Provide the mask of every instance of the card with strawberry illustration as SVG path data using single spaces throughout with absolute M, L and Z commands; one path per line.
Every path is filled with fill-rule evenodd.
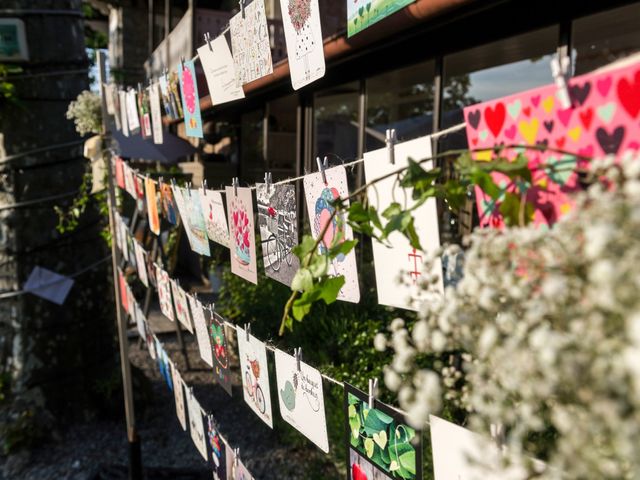
M 155 264 L 157 288 L 160 308 L 163 315 L 171 321 L 175 321 L 174 311 L 172 299 L 170 279 L 168 273 L 162 268 L 159 265 Z
M 324 452 L 328 453 L 329 447 L 324 404 L 322 378 L 319 371 L 303 362 L 297 362 L 296 358 L 276 349 L 275 358 L 278 398 L 282 418 L 308 438 Z
M 209 310 L 210 315 L 208 316 L 207 325 L 212 351 L 213 361 L 213 366 L 216 382 L 231 396 L 232 394 L 232 383 L 230 367 L 230 353 L 228 349 L 227 332 L 223 318 L 214 312 Z
M 190 60 L 181 63 L 178 67 L 180 88 L 183 108 L 185 128 L 187 136 L 203 138 L 202 121 L 200 109 L 200 101 L 198 93 L 195 68 L 194 62 Z
M 258 219 L 262 248 L 262 254 L 265 272 L 267 276 L 290 286 L 293 278 L 299 267 L 299 258 L 291 251 L 298 243 L 298 223 L 295 186 L 286 184 L 276 185 L 261 183 L 256 185 L 256 193 L 258 209 Z
M 170 281 L 172 294 L 175 308 L 176 316 L 179 322 L 193 334 L 194 330 L 191 321 L 187 297 L 186 293 L 175 280 L 171 279 Z
M 405 480 L 422 479 L 423 468 L 422 461 L 422 433 L 405 424 L 403 416 L 383 403 L 376 401 L 373 409 L 368 403 L 368 395 L 360 390 L 345 382 L 344 389 L 344 399 L 346 430 L 348 437 L 347 460 L 349 467 L 348 480 L 358 480 L 378 478 L 387 478 Z M 372 476 L 375 470 L 382 472 L 384 476 Z
M 225 213 L 223 200 L 220 192 L 203 189 L 200 191 L 201 207 L 207 234 L 209 239 L 225 247 L 229 248 L 229 234 L 227 218 Z
M 492 177 L 503 193 L 497 200 L 488 196 L 480 188 L 476 188 L 477 207 L 481 226 L 503 227 L 504 223 L 500 208 L 507 193 L 526 194 L 527 202 L 534 206 L 531 220 L 538 225 L 551 225 L 575 206 L 571 194 L 581 189 L 577 169 L 586 167 L 590 158 L 612 155 L 620 158 L 626 151 L 640 151 L 640 64 L 637 60 L 632 63 L 615 64 L 600 70 L 570 79 L 567 83 L 572 106 L 562 109 L 556 85 L 549 85 L 499 99 L 464 108 L 469 148 L 476 149 L 511 146 L 502 153 L 511 159 L 521 152 L 527 157 L 532 181 L 512 182 L 505 175 L 494 173 Z M 479 161 L 489 161 L 496 155 L 490 150 L 474 152 L 474 158 Z M 546 147 L 555 150 L 531 150 L 524 146 Z
M 319 246 L 319 254 L 325 254 L 331 248 L 336 246 L 345 241 L 353 239 L 353 231 L 347 222 L 346 215 L 342 211 L 334 215 L 335 208 L 332 203 L 339 198 L 345 198 L 349 195 L 346 171 L 342 165 L 325 170 L 325 178 L 320 172 L 304 176 L 304 188 L 312 235 L 315 239 L 322 234 L 322 239 Z M 345 282 L 336 298 L 340 300 L 356 303 L 360 300 L 359 284 L 355 248 L 348 253 L 339 255 L 330 262 L 329 274 L 335 276 L 343 275 Z M 346 201 L 347 209 L 350 203 Z
M 257 269 L 253 207 L 252 202 L 252 194 L 250 188 L 242 188 L 226 187 L 226 200 L 229 217 L 230 246 L 231 254 L 231 272 L 257 285 Z

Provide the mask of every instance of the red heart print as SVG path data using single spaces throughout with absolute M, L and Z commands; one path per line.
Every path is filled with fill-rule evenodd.
M 565 143 L 566 139 L 563 137 L 556 139 L 555 142 L 558 148 L 562 149 Z
M 505 106 L 502 102 L 498 102 L 494 108 L 487 106 L 484 111 L 485 120 L 490 131 L 493 133 L 494 137 L 497 137 L 501 130 L 504 124 L 506 112 Z
M 634 75 L 633 80 L 629 80 L 626 78 L 622 78 L 617 85 L 617 90 L 618 96 L 624 108 L 631 117 L 632 118 L 636 118 L 640 112 L 640 70 L 637 70 Z
M 589 145 L 589 146 L 579 149 L 578 152 L 579 155 L 585 157 L 592 157 L 593 155 L 593 145 Z
M 364 472 L 360 467 L 358 464 L 353 464 L 352 467 L 352 480 L 368 480 L 368 478 Z
M 531 102 L 533 106 L 537 108 L 539 104 L 540 100 L 540 95 L 536 95 L 531 97 Z
M 562 124 L 566 127 L 568 126 L 571 116 L 573 112 L 573 108 L 569 108 L 562 110 L 558 110 L 557 115 Z
M 529 117 L 531 113 L 531 109 L 530 107 L 526 107 L 522 109 L 525 116 Z
M 582 122 L 584 126 L 587 130 L 589 129 L 593 118 L 593 111 L 591 108 L 587 108 L 587 109 L 580 112 L 579 115 Z
M 476 146 L 478 142 L 478 138 L 476 137 L 477 138 L 473 138 L 471 139 L 473 146 Z
M 627 146 L 628 149 L 635 150 L 640 150 L 640 143 L 636 141 L 632 141 L 634 142 L 630 142 Z
M 505 135 L 508 139 L 513 140 L 515 136 L 516 132 L 516 128 L 515 125 L 512 125 L 511 127 L 505 130 Z
M 610 77 L 604 77 L 606 78 L 599 79 L 597 82 L 597 89 L 601 96 L 606 97 L 610 89 L 612 82 L 612 78 Z

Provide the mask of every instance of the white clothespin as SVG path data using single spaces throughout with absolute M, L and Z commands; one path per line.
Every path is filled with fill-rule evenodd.
M 206 179 L 203 180 L 203 186 L 202 184 L 203 191 L 207 189 L 208 189 L 208 184 Z
M 243 20 L 245 17 L 244 4 L 244 0 L 239 0 L 239 4 L 241 13 Z
M 369 379 L 369 395 L 368 393 L 369 400 L 368 405 L 369 403 L 369 408 L 374 408 L 374 403 L 377 391 L 378 381 L 377 377 L 374 379 Z
M 190 198 L 191 196 L 191 192 L 192 184 L 191 182 L 187 182 L 187 183 L 186 187 L 189 195 Z
M 272 176 L 271 172 L 266 172 L 264 176 L 264 182 L 266 186 L 266 190 L 268 194 L 269 191 L 271 186 L 272 180 Z
M 570 58 L 566 55 L 557 54 L 551 58 L 551 69 L 557 89 L 557 93 L 556 96 L 560 103 L 562 109 L 566 109 L 570 108 L 572 104 L 567 84 L 567 80 L 570 64 Z
M 390 163 L 395 165 L 395 144 L 397 140 L 396 133 L 395 129 L 387 129 L 386 132 L 385 141 Z
M 239 448 L 235 448 L 234 451 L 234 467 L 237 466 L 238 462 L 240 449 Z
M 245 325 L 246 341 L 249 342 L 249 337 L 251 329 L 251 325 L 248 323 L 246 324 Z
M 301 368 L 301 364 L 302 352 L 301 347 L 296 348 L 298 349 L 294 348 L 294 355 L 296 362 L 297 367 L 297 371 L 300 372 Z
M 325 171 L 328 167 L 328 159 L 326 155 L 322 161 L 321 161 L 320 157 L 316 157 L 317 165 L 322 177 L 322 180 L 326 186 L 327 182 Z
M 237 196 L 238 190 L 237 192 L 239 181 L 237 177 L 234 177 L 232 180 L 232 185 L 234 189 L 234 195 Z
M 212 49 L 211 40 L 209 32 L 205 32 L 207 33 L 204 33 L 204 40 L 205 42 L 208 46 L 210 51 L 214 51 Z
M 181 67 L 184 71 L 184 60 L 185 62 L 184 56 L 181 56 L 180 59 L 181 65 Z

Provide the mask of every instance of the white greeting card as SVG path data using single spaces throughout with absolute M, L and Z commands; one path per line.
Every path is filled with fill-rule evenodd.
M 324 76 L 325 72 L 325 63 L 318 0 L 280 0 L 288 57 L 292 86 L 296 90 Z
M 252 194 L 250 188 L 242 188 L 226 187 L 226 194 L 227 210 L 229 214 L 230 247 L 231 259 L 231 272 L 257 285 L 257 271 L 254 220 L 252 201 Z
M 171 281 L 167 272 L 155 263 L 157 287 L 160 307 L 160 308 L 163 315 L 171 321 L 175 321 L 174 311 L 171 292 Z
M 203 189 L 200 191 L 201 207 L 207 234 L 209 239 L 228 248 L 229 246 L 229 233 L 228 224 L 224 208 L 224 202 L 220 192 Z
M 322 378 L 319 371 L 301 361 L 299 367 L 295 358 L 279 350 L 275 350 L 275 356 L 277 387 L 281 417 L 317 445 L 323 452 L 328 453 L 329 447 L 324 404 Z
M 143 312 L 139 305 L 136 302 L 134 305 L 134 316 L 138 333 L 140 338 L 146 342 L 146 320 Z
M 207 234 L 205 228 L 199 191 L 173 186 L 173 195 L 178 208 L 181 219 L 191 247 L 193 251 L 199 254 L 210 256 L 210 250 Z
M 130 135 L 129 130 L 127 114 L 127 95 L 125 91 L 120 90 L 118 93 L 120 110 L 121 118 L 121 125 L 123 134 L 127 137 Z
M 122 250 L 122 255 L 125 259 L 129 259 L 128 243 L 129 233 L 128 227 L 124 220 L 121 219 L 120 228 L 120 234 Z
M 269 427 L 273 428 L 269 375 L 265 344 L 250 334 L 240 327 L 236 326 L 237 337 L 240 361 L 240 374 L 242 379 L 243 387 L 244 400 L 250 407 Z
M 159 85 L 157 83 L 153 83 L 149 89 L 149 93 L 153 134 L 153 140 L 155 144 L 163 144 L 163 139 L 162 114 L 161 110 Z
M 190 317 L 187 297 L 186 293 L 175 280 L 170 280 L 173 299 L 175 308 L 176 316 L 179 322 L 192 333 L 194 332 Z
M 434 473 L 434 480 L 520 480 L 528 477 L 528 475 L 523 465 L 514 458 L 508 467 L 503 466 L 504 456 L 509 452 L 500 450 L 494 441 L 438 417 L 430 415 L 429 420 L 431 437 Z M 540 467 L 541 472 L 544 468 L 544 464 L 538 460 L 530 459 Z
M 204 71 L 209 90 L 211 100 L 213 105 L 217 105 L 245 97 L 244 92 L 240 84 L 233 59 L 228 44 L 224 35 L 220 36 L 208 43 L 198 49 L 198 55 Z
M 210 366 L 213 367 L 213 362 L 212 349 L 209 337 L 205 315 L 204 306 L 198 299 L 191 295 L 187 295 L 188 300 L 195 331 L 197 341 L 201 358 Z
M 129 90 L 126 94 L 126 102 L 127 116 L 129 131 L 131 134 L 135 134 L 140 129 L 140 125 L 137 107 L 137 93 L 133 90 Z
M 244 8 L 244 14 L 239 13 L 230 19 L 231 44 L 235 66 L 241 83 L 245 84 L 272 73 L 273 69 L 268 26 L 265 11 L 264 0 L 255 0 Z
M 146 253 L 141 245 L 136 241 L 134 241 L 135 254 L 136 258 L 136 264 L 139 277 L 142 283 L 148 288 L 149 286 L 147 271 Z
M 419 288 L 420 280 L 427 274 L 436 274 L 439 279 L 437 286 L 443 292 L 442 267 L 439 257 L 434 263 L 433 271 L 423 272 L 423 264 L 426 257 L 440 247 L 438 216 L 435 198 L 431 198 L 412 212 L 415 228 L 422 250 L 414 249 L 407 238 L 399 232 L 392 232 L 388 239 L 389 247 L 372 238 L 375 272 L 379 304 L 418 311 L 425 290 Z M 388 149 L 384 148 L 365 153 L 364 158 L 365 175 L 367 183 L 407 166 L 410 158 L 417 161 L 431 156 L 431 136 L 426 136 L 394 145 L 394 164 L 390 162 Z M 403 211 L 412 208 L 415 203 L 412 198 L 413 189 L 409 188 L 405 189 L 398 185 L 398 177 L 394 175 L 376 183 L 367 190 L 369 204 L 375 208 L 382 220 L 382 213 L 394 202 L 400 203 Z M 428 161 L 420 165 L 427 170 L 433 168 L 432 162 Z
M 184 394 L 184 383 L 179 370 L 175 366 L 173 362 L 170 362 L 173 384 L 173 388 L 176 410 L 176 415 L 183 430 L 187 429 L 186 420 L 186 416 Z
M 256 185 L 256 193 L 258 209 L 258 223 L 260 232 L 264 269 L 267 276 L 275 279 L 289 286 L 299 267 L 299 260 L 292 250 L 298 243 L 298 223 L 296 199 L 296 189 L 294 185 L 275 185 L 260 183 Z
M 128 194 L 135 200 L 137 200 L 137 193 L 135 183 L 135 173 L 126 162 L 123 162 L 123 169 L 125 185 L 125 189 Z
M 188 412 L 191 437 L 197 449 L 205 461 L 208 461 L 208 456 L 203 418 L 204 413 L 198 401 L 193 394 L 193 391 L 189 388 L 185 386 L 185 390 L 187 398 Z
M 353 236 L 352 229 L 347 223 L 347 215 L 343 211 L 331 218 L 335 208 L 331 205 L 335 199 L 348 197 L 348 187 L 345 167 L 338 166 L 325 170 L 326 184 L 320 172 L 304 176 L 304 187 L 312 234 L 315 239 L 324 232 L 319 248 L 320 253 L 324 253 L 338 241 L 352 240 Z M 336 276 L 343 275 L 346 280 L 337 298 L 344 301 L 358 303 L 360 299 L 359 285 L 355 249 L 353 249 L 346 255 L 341 255 L 331 261 L 329 268 L 329 274 Z M 347 208 L 350 202 L 346 202 Z

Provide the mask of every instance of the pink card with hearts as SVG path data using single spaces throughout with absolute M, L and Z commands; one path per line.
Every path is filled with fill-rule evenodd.
M 585 167 L 588 161 L 583 159 L 608 155 L 620 156 L 630 150 L 640 150 L 640 60 L 617 68 L 607 68 L 577 77 L 567 81 L 572 106 L 566 110 L 561 107 L 555 84 L 464 108 L 468 144 L 471 149 L 491 148 L 499 145 L 516 146 L 503 152 L 510 159 L 522 152 L 526 155 L 532 175 L 532 184 L 511 185 L 508 177 L 497 173 L 493 174 L 494 181 L 506 192 L 526 190 L 527 201 L 535 206 L 533 221 L 536 225 L 551 225 L 574 207 L 571 194 L 581 189 L 575 167 Z M 477 187 L 476 192 L 480 225 L 501 228 L 504 224 L 499 208 L 501 199 L 494 201 Z M 491 150 L 473 153 L 477 161 L 490 161 L 495 155 Z M 522 146 L 543 145 L 568 153 L 530 150 Z

